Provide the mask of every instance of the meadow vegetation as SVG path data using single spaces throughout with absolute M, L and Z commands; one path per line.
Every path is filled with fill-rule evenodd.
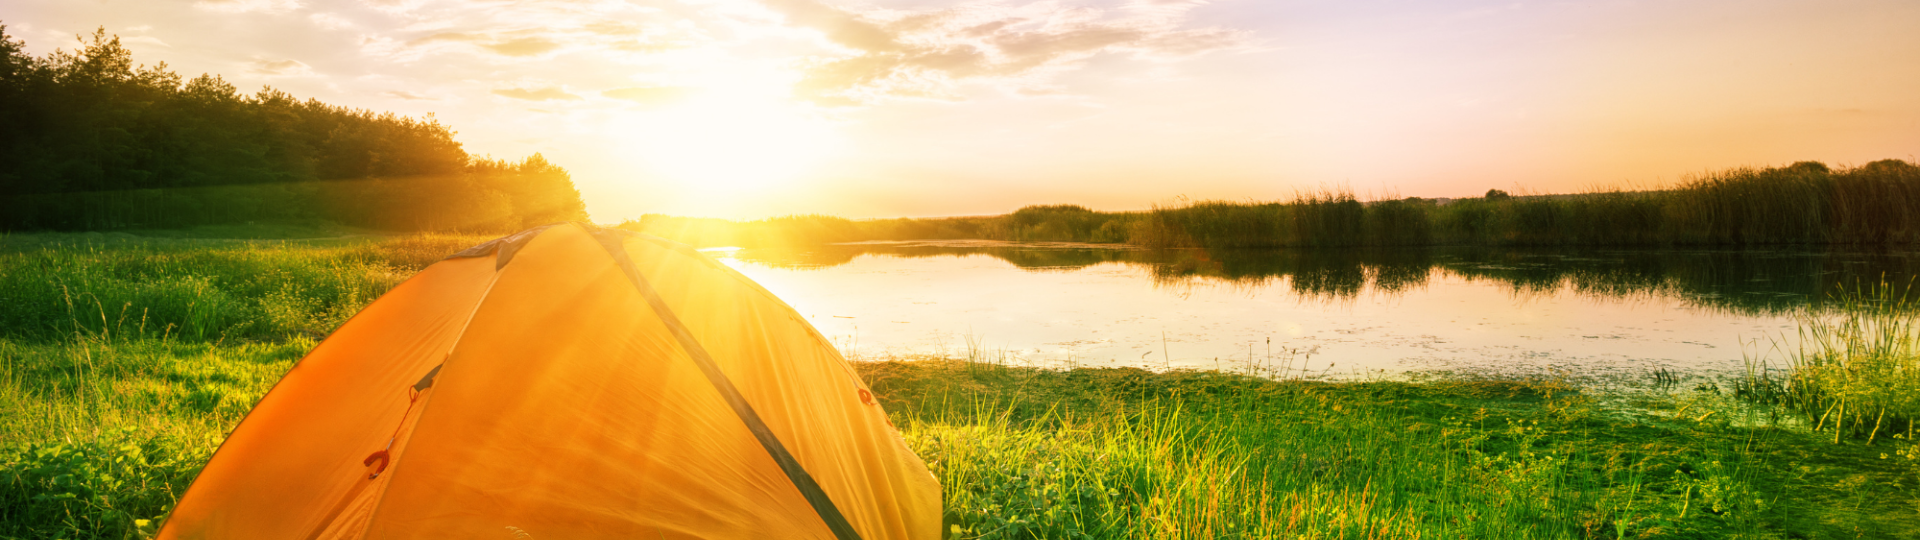
M 692 218 L 651 214 L 621 223 L 617 227 L 670 239 L 698 247 L 790 247 L 852 242 L 945 239 L 970 239 L 1102 243 L 1124 243 L 1131 237 L 1127 228 L 1141 222 L 1144 213 L 1097 212 L 1078 205 L 1037 205 L 1024 207 L 1008 215 L 917 219 L 907 218 L 860 220 L 818 215 L 787 216 L 743 222 L 714 218 Z
M 855 364 L 946 488 L 947 533 L 960 538 L 1898 538 L 1920 533 L 1920 456 L 1900 420 L 1911 417 L 1912 354 L 1883 347 L 1906 364 L 1876 376 L 1813 371 L 1788 391 L 1817 388 L 1846 406 L 1824 424 L 1805 417 L 1820 402 L 1742 400 L 1711 387 L 1622 396 L 1594 395 L 1548 381 L 1313 382 L 1292 379 L 1263 361 L 1223 372 L 1151 372 L 1129 369 L 1043 369 L 1009 366 L 1004 358 L 868 359 Z M 151 533 L 228 430 L 324 334 L 410 273 L 483 238 L 429 235 L 311 240 L 235 240 L 50 234 L 0 238 L 0 399 L 0 538 L 140 538 Z M 1875 303 L 1868 317 L 1892 317 L 1908 304 Z M 1909 326 L 1876 334 L 1913 340 Z M 1850 355 L 1858 341 L 1831 341 Z M 1865 421 L 1884 416 L 1877 434 Z
M 0 365 L 0 538 L 138 538 L 150 533 L 222 439 L 261 395 L 324 335 L 381 294 L 422 267 L 486 238 L 422 234 L 396 238 L 259 241 L 197 238 L 150 238 L 94 234 L 14 235 L 0 237 Z
M 1433 246 L 1633 246 L 1638 247 L 1824 245 L 1892 246 L 1920 244 L 1920 165 L 1891 159 L 1838 170 L 1813 161 L 1772 168 L 1738 168 L 1699 175 L 1671 188 L 1645 191 L 1608 190 L 1556 195 L 1512 195 L 1496 188 L 1483 197 L 1442 200 L 1412 197 L 1364 202 L 1348 191 L 1310 191 L 1285 201 L 1198 201 L 1160 207 L 1144 212 L 1100 212 L 1074 205 L 1028 206 L 1008 215 L 926 219 L 854 220 L 822 216 L 796 216 L 748 222 L 649 215 L 621 226 L 701 246 L 761 247 L 883 240 L 956 239 L 1122 243 L 1151 248 L 1378 247 Z
M 1839 309 L 1802 313 L 1797 345 L 1787 350 L 1774 349 L 1782 354 L 1750 357 L 1751 370 L 1738 389 L 1741 396 L 1774 406 L 1798 417 L 1815 431 L 1827 431 L 1835 442 L 1851 438 L 1872 442 L 1881 438 L 1913 441 L 1920 416 L 1920 297 L 1910 284 L 1881 284 L 1875 287 L 1860 287 L 1842 294 Z M 1920 459 L 1911 448 L 1902 457 Z
M 863 363 L 858 366 L 945 487 L 949 528 L 963 538 L 1907 538 L 1920 535 L 1914 446 L 1906 441 L 1836 444 L 1820 435 L 1767 421 L 1767 414 L 1708 387 L 1617 400 L 1585 393 L 1547 381 L 1311 382 L 1217 372 L 1148 372 L 1132 368 L 1051 370 L 938 359 Z
M 1825 244 L 1910 245 L 1920 241 L 1920 167 L 1901 160 L 1883 160 L 1839 171 L 1817 162 L 1800 162 L 1786 167 L 1729 169 L 1699 176 L 1668 189 L 1645 191 L 1605 190 L 1579 194 L 1516 196 L 1494 189 L 1485 197 L 1441 201 L 1415 198 L 1361 202 L 1344 192 L 1306 194 L 1292 201 L 1260 204 L 1204 202 L 1153 211 L 1150 226 L 1159 233 L 1136 244 L 1168 246 L 1249 247 L 1457 245 L 1510 246 L 1733 246 Z

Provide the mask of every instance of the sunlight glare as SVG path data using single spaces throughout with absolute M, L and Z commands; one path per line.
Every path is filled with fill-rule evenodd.
M 812 170 L 838 147 L 839 138 L 832 123 L 811 108 L 791 102 L 783 96 L 759 92 L 713 89 L 700 92 L 680 102 L 656 110 L 639 112 L 627 119 L 622 136 L 641 167 L 682 190 L 702 196 L 731 196 L 750 195 L 790 187 Z

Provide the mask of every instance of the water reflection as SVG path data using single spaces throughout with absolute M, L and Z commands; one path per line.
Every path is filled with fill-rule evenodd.
M 1035 363 L 1226 369 L 1276 366 L 1315 376 L 1437 370 L 1643 378 L 1654 369 L 1697 374 L 1740 373 L 1746 354 L 1794 340 L 1797 310 L 1819 305 L 1840 288 L 1909 281 L 1920 269 L 1914 253 L 1893 252 L 1428 249 L 1316 250 L 1148 250 L 1079 244 L 1014 244 L 985 241 L 845 244 L 798 250 L 748 249 L 716 255 L 786 300 L 851 355 L 988 353 Z
M 1695 307 L 1746 315 L 1779 315 L 1824 303 L 1840 290 L 1905 284 L 1920 273 L 1920 254 L 1910 252 L 1771 250 L 1522 250 L 1493 248 L 1148 250 L 1120 246 L 1077 244 L 1018 244 L 988 241 L 854 243 L 795 249 L 757 249 L 737 251 L 735 258 L 776 268 L 815 269 L 843 266 L 864 255 L 909 258 L 987 256 L 1033 272 L 1070 271 L 1104 263 L 1118 263 L 1146 270 L 1156 287 L 1176 290 L 1199 286 L 1223 286 L 1250 293 L 1281 286 L 1302 297 L 1332 300 L 1349 299 L 1366 292 L 1395 295 L 1421 289 L 1441 275 L 1500 285 L 1518 296 L 1559 294 L 1562 290 L 1597 299 L 1631 299 L 1653 295 L 1677 298 Z

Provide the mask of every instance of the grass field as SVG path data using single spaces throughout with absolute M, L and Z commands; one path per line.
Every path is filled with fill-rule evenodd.
M 1131 369 L 1039 370 L 947 361 L 865 363 L 860 368 L 946 486 L 949 518 L 971 538 L 1908 538 L 1920 535 L 1920 501 L 1913 486 L 1920 468 L 1911 444 L 1836 444 L 1805 430 L 1768 423 L 1768 415 L 1708 389 L 1620 399 L 1582 394 L 1553 384 L 1490 381 L 1333 383 L 1266 380 L 1225 373 L 1152 373 Z
M 1826 370 L 1821 383 L 1792 386 L 1800 401 L 1741 400 L 1712 386 L 1632 395 L 1594 395 L 1547 381 L 1306 382 L 1215 372 L 1153 373 L 1128 369 L 1047 370 L 963 359 L 869 359 L 856 365 L 945 487 L 949 534 L 966 538 L 1920 538 L 1920 454 L 1904 431 L 1860 429 L 1867 410 L 1900 420 L 1913 366 L 1909 349 L 1882 347 L 1886 375 L 1840 380 Z M 94 235 L 13 235 L 0 240 L 0 538 L 139 538 L 152 532 L 228 429 L 319 337 L 413 271 L 481 238 L 428 236 L 246 241 Z M 1826 422 L 1807 416 L 1819 394 L 1863 404 Z M 1912 328 L 1867 323 L 1887 340 L 1913 342 Z M 1872 302 L 1885 317 L 1911 312 L 1902 303 Z M 1870 341 L 1835 339 L 1843 353 Z

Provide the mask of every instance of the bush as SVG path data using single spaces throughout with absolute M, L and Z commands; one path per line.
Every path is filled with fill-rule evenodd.
M 42 442 L 0 447 L 0 536 L 59 538 L 143 538 L 151 535 L 216 447 L 218 440 L 184 440 L 167 437 L 144 437 L 135 429 L 126 429 L 81 442 Z

